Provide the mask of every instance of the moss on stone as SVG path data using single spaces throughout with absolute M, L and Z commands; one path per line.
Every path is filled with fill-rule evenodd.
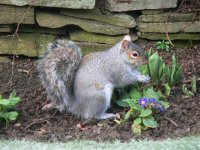
M 74 31 L 70 32 L 70 39 L 76 41 L 80 41 L 94 43 L 102 43 L 111 44 L 115 44 L 120 41 L 123 37 L 125 35 L 118 35 L 114 36 L 99 34 L 91 33 L 83 31 L 79 31 L 81 30 L 77 31 Z M 137 39 L 137 35 L 131 35 L 132 37 L 132 41 L 135 41 Z

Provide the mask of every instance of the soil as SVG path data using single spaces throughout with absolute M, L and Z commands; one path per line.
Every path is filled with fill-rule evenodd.
M 27 139 L 43 141 L 65 141 L 77 139 L 85 139 L 98 141 L 113 140 L 117 139 L 125 142 L 135 137 L 131 129 L 132 120 L 130 120 L 121 124 L 116 123 L 114 120 L 103 120 L 101 121 L 93 120 L 88 123 L 82 129 L 77 125 L 84 121 L 69 113 L 59 113 L 56 109 L 50 110 L 42 110 L 42 107 L 50 102 L 47 97 L 38 77 L 37 64 L 37 60 L 24 58 L 18 57 L 20 58 L 15 58 L 15 63 L 0 63 L 0 91 L 2 96 L 7 97 L 15 88 L 17 95 L 21 97 L 22 101 L 15 109 L 20 113 L 17 121 L 10 123 L 6 130 L 1 123 L 0 126 L 0 139 Z M 160 52 L 166 62 L 170 63 L 172 55 L 175 53 L 179 62 L 183 65 L 184 71 L 181 84 L 174 89 L 169 99 L 171 106 L 158 118 L 159 128 L 143 131 L 141 136 L 136 138 L 143 139 L 153 139 L 155 140 L 160 139 L 173 138 L 196 135 L 200 135 L 200 95 L 199 88 L 197 93 L 194 97 L 190 98 L 185 97 L 181 89 L 183 83 L 190 87 L 192 75 L 196 75 L 198 79 L 200 78 L 200 45 L 191 48 L 179 49 L 174 48 L 169 52 Z M 119 107 L 113 103 L 110 111 L 120 114 L 122 119 L 128 109 Z M 147 45 L 142 47 L 145 49 L 149 48 L 152 44 Z M 197 87 L 199 87 L 199 81 L 197 83 Z

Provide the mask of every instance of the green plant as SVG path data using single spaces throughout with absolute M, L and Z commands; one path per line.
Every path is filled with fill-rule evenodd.
M 14 90 L 10 95 L 8 99 L 3 98 L 0 94 L 0 122 L 2 121 L 6 121 L 6 125 L 11 121 L 12 121 L 16 120 L 18 116 L 18 112 L 14 111 L 11 111 L 11 109 L 17 105 L 21 100 L 20 98 L 16 96 L 16 92 Z
M 183 70 L 182 66 L 177 63 L 177 60 L 174 54 L 172 57 L 172 65 L 170 66 L 166 64 L 165 63 L 161 57 L 159 56 L 157 52 L 153 53 L 155 54 L 150 54 L 153 52 L 150 50 L 147 55 L 148 57 L 148 68 L 149 72 L 152 82 L 163 85 L 166 89 L 166 94 L 169 95 L 172 87 L 178 83 L 180 82 L 181 75 L 183 71 Z
M 188 97 L 192 97 L 196 94 L 197 90 L 197 84 L 196 86 L 197 82 L 196 79 L 197 81 L 196 76 L 193 76 L 191 83 L 191 91 L 187 89 L 189 88 L 187 88 L 185 83 L 184 85 L 183 83 L 182 90 L 185 96 L 186 95 Z
M 163 40 L 164 41 L 158 41 L 156 44 L 156 46 L 157 50 L 161 49 L 162 50 L 169 51 L 170 49 L 170 42 L 167 42 Z
M 126 113 L 125 118 L 125 120 L 132 118 L 133 118 L 132 131 L 133 129 L 134 134 L 140 135 L 143 129 L 144 130 L 145 130 L 149 128 L 155 128 L 159 125 L 158 124 L 153 115 L 153 111 L 152 110 L 156 108 L 160 110 L 161 111 L 163 111 L 169 107 L 169 103 L 163 100 L 166 98 L 160 91 L 156 93 L 152 87 L 142 90 L 141 92 L 139 89 L 135 88 L 130 91 L 130 99 L 125 99 L 121 101 L 117 101 L 118 105 L 125 107 L 128 105 L 130 108 L 130 110 Z
M 188 97 L 193 97 L 194 95 L 194 93 L 192 91 L 188 90 L 188 89 L 185 84 L 183 84 L 182 89 L 182 90 L 185 96 L 186 95 Z

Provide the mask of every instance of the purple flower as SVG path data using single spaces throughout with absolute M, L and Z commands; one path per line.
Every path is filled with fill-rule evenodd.
M 165 110 L 161 103 L 159 102 L 157 102 L 155 106 L 157 108 L 161 111 L 159 112 L 164 112 Z
M 147 106 L 149 102 L 148 103 L 148 98 L 142 97 L 144 98 L 140 98 L 138 102 L 141 106 L 143 108 Z
M 156 102 L 158 101 L 154 98 L 150 98 L 142 97 L 144 98 L 140 98 L 138 102 L 141 106 L 143 108 L 147 106 L 151 107 L 149 108 L 153 107 L 159 109 L 161 113 L 162 112 L 165 111 L 165 110 L 161 103 L 160 102 Z
M 149 103 L 156 103 L 156 99 L 152 98 L 148 99 Z

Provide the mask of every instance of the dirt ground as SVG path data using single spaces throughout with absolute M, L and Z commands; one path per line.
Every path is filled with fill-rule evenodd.
M 19 112 L 19 117 L 16 122 L 11 123 L 8 127 L 8 129 L 4 129 L 0 124 L 0 139 L 23 139 L 23 138 L 42 141 L 64 141 L 78 139 L 84 139 L 100 141 L 111 140 L 129 141 L 134 136 L 131 130 L 131 121 L 121 124 L 117 124 L 114 120 L 95 121 L 97 120 L 92 121 L 86 125 L 87 129 L 82 130 L 76 126 L 81 122 L 81 119 L 74 116 L 68 113 L 60 113 L 56 110 L 45 111 L 41 108 L 50 101 L 46 97 L 45 91 L 41 85 L 38 77 L 38 73 L 36 68 L 37 64 L 37 60 L 24 58 L 19 57 L 15 59 L 14 67 L 12 63 L 0 63 L 0 92 L 5 98 L 15 89 L 19 97 L 21 97 L 22 101 L 15 109 Z M 143 132 L 140 139 L 161 139 L 172 138 L 195 135 L 200 135 L 200 99 L 199 88 L 198 90 L 198 94 L 192 98 L 186 98 L 183 94 L 181 88 L 184 81 L 191 80 L 192 75 L 196 75 L 198 79 L 200 78 L 200 45 L 191 48 L 179 49 L 174 48 L 169 52 L 162 52 L 162 55 L 166 62 L 170 62 L 172 54 L 175 53 L 179 62 L 183 65 L 184 71 L 181 84 L 173 90 L 173 92 L 169 100 L 171 104 L 170 108 L 162 114 L 158 120 L 159 124 L 159 127 L 155 129 L 151 129 Z M 121 108 L 113 104 L 110 111 L 117 113 L 120 113 L 122 118 L 125 113 L 128 109 Z M 148 45 L 143 49 L 147 49 L 150 45 Z M 187 86 L 190 86 L 190 82 L 188 82 Z M 11 86 L 7 85 L 11 82 Z M 199 81 L 197 86 L 199 87 Z

